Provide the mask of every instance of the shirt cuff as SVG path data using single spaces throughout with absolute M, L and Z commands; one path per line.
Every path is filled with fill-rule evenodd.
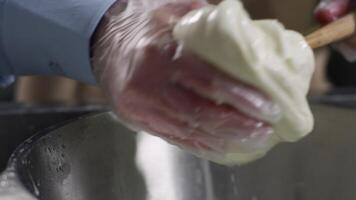
M 116 0 L 7 0 L 3 6 L 2 25 L 1 39 L 3 54 L 7 61 L 13 74 L 20 75 L 45 74 L 48 75 L 61 75 L 87 83 L 95 84 L 96 82 L 91 69 L 90 56 L 90 39 L 101 18 L 109 8 Z

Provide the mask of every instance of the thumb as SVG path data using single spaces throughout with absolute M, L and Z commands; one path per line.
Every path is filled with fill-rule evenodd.
M 315 11 L 315 17 L 318 22 L 322 24 L 326 24 L 331 22 L 335 20 L 348 13 L 351 9 L 351 1 L 353 0 L 322 0 L 317 7 Z

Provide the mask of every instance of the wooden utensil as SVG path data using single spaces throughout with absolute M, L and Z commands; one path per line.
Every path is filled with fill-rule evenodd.
M 325 46 L 330 44 L 347 38 L 354 34 L 356 30 L 356 13 L 351 13 L 342 18 L 339 19 L 334 22 L 327 25 L 313 32 L 305 37 L 309 45 L 314 49 Z

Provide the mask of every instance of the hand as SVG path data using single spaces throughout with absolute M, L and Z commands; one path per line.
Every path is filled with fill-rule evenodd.
M 345 15 L 350 12 L 356 8 L 355 5 L 356 5 L 354 0 L 322 0 L 319 4 L 315 12 L 315 16 L 318 21 L 322 24 L 326 24 L 338 19 L 339 18 Z M 356 33 L 355 35 L 351 37 L 340 43 L 335 44 L 334 47 L 342 53 L 345 57 L 345 58 L 351 62 L 356 61 Z
M 185 14 L 193 9 L 206 5 L 205 1 L 198 1 L 184 0 L 173 3 L 158 1 L 131 0 L 127 3 L 119 3 L 111 8 L 101 23 L 94 39 L 93 54 L 93 63 L 94 71 L 101 85 L 105 89 L 118 116 L 127 126 L 138 131 L 142 130 L 161 137 L 170 142 L 198 153 L 223 154 L 234 151 L 251 151 L 257 148 L 262 148 L 266 139 L 274 132 L 270 125 L 279 118 L 279 107 L 269 100 L 267 96 L 259 92 L 254 88 L 229 77 L 185 49 L 172 38 L 172 29 L 176 21 Z M 144 4 L 149 2 L 149 6 Z

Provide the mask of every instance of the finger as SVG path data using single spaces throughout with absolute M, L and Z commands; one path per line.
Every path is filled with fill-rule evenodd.
M 131 120 L 141 123 L 148 124 L 158 130 L 165 130 L 164 132 L 169 133 L 166 137 L 172 137 L 185 139 L 188 138 L 193 130 L 200 130 L 214 136 L 236 141 L 249 140 L 259 140 L 270 136 L 272 130 L 268 124 L 252 118 L 226 105 L 217 105 L 211 101 L 183 88 L 173 85 L 166 88 L 161 88 L 158 94 L 151 90 L 137 91 L 132 88 L 125 92 L 122 98 L 118 100 L 120 105 L 118 109 L 120 113 L 128 113 Z M 182 123 L 181 126 L 190 128 L 185 128 L 185 132 L 176 129 L 176 126 L 171 127 L 169 123 L 162 123 L 162 118 L 173 119 Z M 157 116 L 165 116 L 158 119 Z
M 272 137 L 273 131 L 272 127 L 265 123 L 254 119 L 241 113 L 229 106 L 223 105 L 217 105 L 209 100 L 203 98 L 185 89 L 181 88 L 182 89 L 177 89 L 171 93 L 167 93 L 166 100 L 169 104 L 170 108 L 175 111 L 174 114 L 179 120 L 177 121 L 185 121 L 189 124 L 191 132 L 198 131 L 199 133 L 192 134 L 183 140 L 192 142 L 196 141 L 207 146 L 219 155 L 223 152 L 249 152 L 258 149 L 264 148 L 268 140 Z M 219 143 L 218 137 L 219 138 L 223 139 L 224 143 Z
M 351 3 L 350 0 L 324 0 L 319 4 L 315 12 L 315 16 L 319 23 L 323 24 L 327 24 L 339 18 L 349 12 L 351 7 Z
M 171 100 L 166 103 L 163 101 L 158 102 L 146 95 L 142 96 L 144 93 L 131 90 L 125 94 L 124 98 L 120 99 L 120 103 L 117 109 L 122 119 L 130 126 L 130 122 L 134 122 L 133 126 L 135 130 L 145 130 L 145 131 L 163 138 L 171 143 L 175 144 L 196 154 L 212 157 L 220 156 L 228 151 L 233 152 L 237 151 L 241 152 L 248 151 L 264 147 L 265 143 L 273 132 L 271 127 L 243 116 L 235 116 L 227 107 L 225 111 L 212 111 L 213 109 L 207 108 L 205 103 L 201 103 L 202 107 L 193 106 L 187 98 L 177 98 L 179 95 L 170 95 L 173 93 L 167 93 Z M 191 112 L 194 108 L 205 112 Z M 252 128 L 243 130 L 245 125 Z M 194 113 L 194 117 L 190 118 L 190 113 Z M 177 106 L 168 106 L 171 103 Z M 181 94 L 186 97 L 189 95 Z M 186 104 L 181 105 L 182 101 Z M 236 124 L 245 124 L 238 126 Z
M 179 120 L 184 121 L 189 124 L 193 128 L 198 129 L 217 137 L 221 137 L 230 140 L 240 141 L 248 138 L 253 139 L 257 139 L 260 137 L 268 137 L 271 133 L 271 129 L 268 124 L 252 118 L 227 105 L 218 105 L 208 99 L 197 95 L 191 91 L 183 88 L 176 87 L 163 95 L 164 102 L 168 104 L 167 107 L 171 109 L 172 115 L 175 115 Z
M 125 98 L 120 99 L 120 107 L 116 110 L 121 113 L 121 117 L 126 123 L 135 122 L 134 126 L 136 130 L 145 130 L 145 131 L 163 138 L 170 142 L 191 150 L 210 151 L 221 154 L 226 150 L 224 139 L 210 135 L 211 134 L 206 133 L 198 128 L 193 126 L 185 120 L 181 120 L 181 115 L 172 114 L 172 108 L 167 108 L 167 104 L 159 100 L 159 102 L 154 98 L 144 95 L 144 93 L 131 90 L 125 94 Z M 178 111 L 174 111 L 176 114 Z
M 192 56 L 182 56 L 182 58 L 178 61 L 180 66 L 177 71 L 174 77 L 174 81 L 178 82 L 178 83 L 202 96 L 207 98 L 220 105 L 225 104 L 229 105 L 244 113 L 257 119 L 273 123 L 279 120 L 280 114 L 280 108 L 267 97 L 256 89 L 231 78 L 204 62 Z

